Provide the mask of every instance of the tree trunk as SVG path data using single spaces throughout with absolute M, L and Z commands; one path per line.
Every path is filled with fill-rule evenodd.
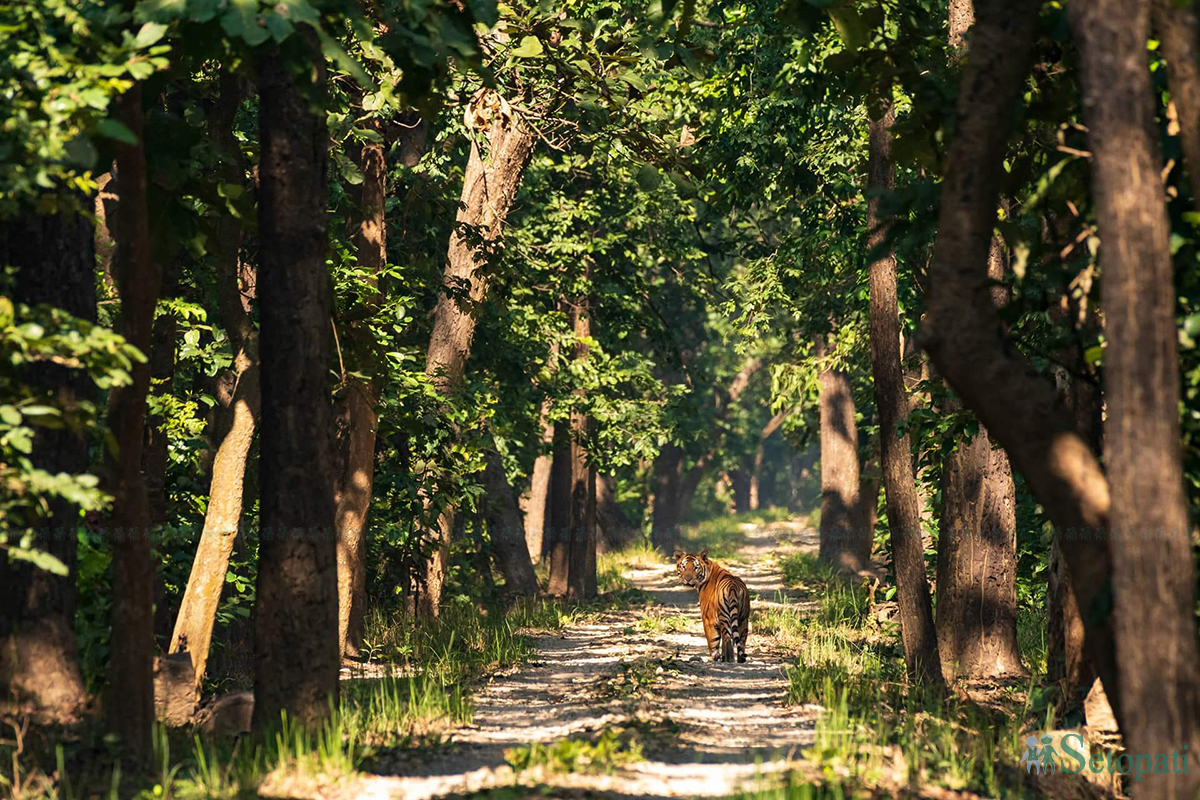
M 1012 124 L 1012 110 L 1028 67 L 1038 6 L 1029 0 L 1022 0 L 1016 5 L 991 0 L 976 3 L 976 21 L 958 102 L 956 135 L 949 145 L 936 244 L 929 274 L 926 318 L 921 342 L 946 380 L 1002 446 L 1056 526 L 1086 627 L 1087 647 L 1120 721 L 1111 622 L 1106 606 L 1110 591 L 1110 557 L 1105 536 L 1080 535 L 1080 531 L 1106 531 L 1109 502 L 1107 483 L 1095 457 L 1058 401 L 1053 386 L 1046 381 L 1030 377 L 1028 364 L 1004 342 L 1003 327 L 986 279 L 1005 143 Z
M 1183 481 L 1178 410 L 1180 395 L 1173 272 L 1152 86 L 1144 49 L 1149 30 L 1149 4 L 1100 0 L 1068 8 L 1073 34 L 1081 51 L 1083 106 L 1093 158 L 1092 181 L 1101 245 L 1102 302 L 1105 319 L 1105 456 L 1111 499 L 1110 519 L 1115 620 L 1122 731 L 1129 752 L 1168 753 L 1183 745 L 1200 750 L 1200 657 L 1195 628 L 1195 578 Z M 1200 776 L 1174 772 L 1150 778 L 1140 796 L 1178 797 L 1195 795 Z
M 597 547 L 600 552 L 613 552 L 621 550 L 633 542 L 638 537 L 631 520 L 627 517 L 618 504 L 608 477 L 598 474 L 596 478 L 597 535 Z
M 937 634 L 943 674 L 948 683 L 960 676 L 978 678 L 1019 674 L 1023 670 L 1016 641 L 1015 544 L 1015 494 L 1010 471 L 1002 450 L 994 450 L 984 428 L 976 436 L 955 442 L 955 450 L 945 456 L 942 479 L 942 510 L 939 526 L 937 574 Z
M 59 496 L 51 500 L 45 516 L 34 523 L 33 547 L 56 556 L 68 569 L 67 576 L 58 576 L 23 561 L 11 561 L 0 553 L 0 699 L 15 701 L 17 714 L 28 714 L 35 724 L 73 724 L 79 720 L 86 698 L 73 629 L 76 600 L 76 560 L 78 508 Z M 0 263 L 17 267 L 13 299 L 27 305 L 47 304 L 87 321 L 96 321 L 95 261 L 92 225 L 83 215 L 61 208 L 58 214 L 42 216 L 28 211 L 0 224 Z M 29 458 L 34 467 L 53 473 L 82 474 L 89 470 L 87 438 L 68 429 L 38 428 Z M 56 407 L 68 411 L 96 398 L 95 386 L 83 370 L 42 363 L 25 372 L 30 387 L 51 396 Z
M 1016 637 L 1016 544 L 1015 489 L 1006 453 L 992 447 L 986 429 L 981 426 L 974 439 L 959 439 L 944 460 L 942 482 L 942 507 L 939 527 L 937 574 L 938 601 L 936 624 L 943 676 L 952 683 L 959 675 L 973 678 L 996 677 L 1023 673 Z M 955 62 L 965 53 L 965 34 L 975 18 L 971 0 L 952 0 L 949 11 L 949 41 Z M 987 275 L 992 282 L 992 298 L 998 308 L 1007 304 L 1007 292 L 997 283 L 1004 278 L 1003 242 L 993 237 Z M 955 399 L 949 408 L 960 407 Z
M 554 424 L 546 418 L 549 404 L 547 400 L 542 404 L 539 416 L 542 431 L 540 443 L 542 450 L 536 457 L 531 474 L 529 493 L 520 499 L 523 515 L 527 549 L 533 563 L 537 564 L 541 560 L 544 544 L 546 522 L 549 508 L 549 493 L 552 463 L 552 455 L 548 450 L 552 446 L 554 431 Z
M 863 540 L 864 568 L 869 567 L 870 556 L 878 514 L 878 501 L 882 475 L 880 461 L 881 449 L 878 435 L 874 435 L 871 440 L 869 458 L 860 470 L 859 509 L 857 515 L 859 528 Z
M 696 463 L 683 474 L 678 495 L 677 507 L 678 519 L 680 523 L 690 518 L 692 510 L 692 503 L 700 482 L 705 473 L 708 462 L 707 456 L 702 456 Z
M 562 421 L 554 423 L 554 447 L 552 463 L 549 507 L 548 554 L 550 565 L 547 593 L 554 596 L 565 596 L 568 588 L 570 557 L 570 540 L 572 476 L 570 435 L 568 425 Z
M 942 683 L 928 583 L 926 576 L 920 526 L 920 503 L 916 490 L 908 435 L 896 436 L 896 428 L 908 410 L 901 365 L 899 317 L 895 258 L 889 246 L 870 265 L 870 332 L 873 372 L 880 425 L 881 455 L 892 555 L 896 575 L 898 604 L 909 678 L 936 686 Z M 880 215 L 881 200 L 876 193 L 894 188 L 894 169 L 891 159 L 891 126 L 895 114 L 889 97 L 882 112 L 870 121 L 869 188 L 873 193 L 868 202 L 868 247 L 874 251 L 886 246 L 887 222 Z
M 552 461 L 551 449 L 554 436 L 554 424 L 548 418 L 550 407 L 549 400 L 544 400 L 540 408 L 539 419 L 541 423 L 541 448 L 535 460 L 531 476 L 529 494 L 520 499 L 524 520 L 527 549 L 533 564 L 540 562 L 545 546 L 545 528 L 549 511 L 549 495 Z M 559 342 L 553 342 L 550 348 L 548 367 L 551 371 L 557 369 Z
M 214 244 L 217 298 L 223 321 L 233 349 L 232 371 L 233 385 L 229 406 L 221 415 L 225 418 L 219 427 L 225 431 L 217 447 L 210 472 L 209 502 L 200 539 L 171 638 L 170 653 L 189 652 L 197 691 L 203 683 L 215 620 L 229 563 L 242 518 L 245 473 L 261 407 L 261 394 L 258 333 L 249 315 L 249 298 L 257 277 L 240 263 L 240 250 L 243 234 L 241 220 L 225 214 L 219 223 L 217 240 Z M 208 127 L 210 137 L 223 151 L 222 180 L 234 186 L 245 186 L 245 167 L 237 140 L 233 134 L 234 118 L 241 99 L 239 80 L 232 72 L 221 76 L 220 93 Z
M 654 462 L 653 469 L 655 483 L 652 516 L 651 539 L 652 545 L 664 554 L 672 553 L 679 539 L 681 483 L 683 465 L 683 451 L 676 443 L 668 442 L 660 451 Z
M 872 537 L 862 527 L 863 520 L 860 509 L 860 484 L 855 405 L 849 376 L 840 370 L 823 365 L 819 374 L 819 416 L 821 479 L 821 506 L 819 540 L 819 559 L 845 572 L 856 572 L 868 568 Z M 817 355 L 822 359 L 825 355 L 824 336 L 817 338 Z
M 336 413 L 338 435 L 336 449 L 338 470 L 335 492 L 335 522 L 337 534 L 339 653 L 357 657 L 362 640 L 366 601 L 366 554 L 368 541 L 367 518 L 372 495 L 377 417 L 375 409 L 380 397 L 372 381 L 348 377 Z M 360 150 L 359 165 L 364 177 L 360 187 L 358 210 L 361 216 L 353 237 L 360 266 L 376 273 L 371 282 L 378 288 L 378 273 L 386 267 L 386 145 L 381 141 L 364 143 Z M 381 126 L 377 123 L 372 126 L 378 133 Z
M 1161 45 L 1161 52 L 1166 58 L 1171 100 L 1176 110 L 1184 159 L 1194 195 L 1200 185 L 1200 43 L 1200 28 L 1193 1 L 1182 5 L 1171 0 L 1153 0 L 1153 20 Z
M 523 529 L 523 520 L 515 494 L 505 474 L 499 455 L 493 449 L 486 453 L 486 466 L 484 472 L 484 516 L 490 536 L 492 553 L 496 566 L 505 579 L 505 589 L 510 594 L 531 596 L 537 593 L 537 584 Z
M 595 472 L 588 462 L 587 446 L 591 420 L 578 409 L 571 413 L 571 466 L 570 562 L 568 585 L 568 595 L 578 598 L 593 598 L 597 591 L 596 562 L 595 497 Z M 576 343 L 574 357 L 576 361 L 588 360 L 590 347 L 586 341 L 591 336 L 590 315 L 587 298 L 581 296 L 572 309 L 572 313 Z M 584 395 L 584 390 L 580 389 L 576 391 L 581 400 Z
M 450 240 L 443 286 L 451 288 L 465 283 L 469 288 L 469 305 L 460 306 L 449 291 L 439 295 L 427 357 L 426 372 L 440 393 L 447 395 L 459 389 L 476 327 L 476 315 L 471 312 L 486 296 L 489 278 L 482 268 L 486 266 L 488 245 L 500 237 L 505 219 L 518 190 L 523 172 L 532 151 L 533 134 L 513 113 L 504 99 L 492 89 L 481 89 L 472 99 L 467 112 L 468 125 L 474 130 L 487 131 L 488 153 L 481 153 L 477 142 L 473 144 L 464 178 L 460 208 Z M 426 563 L 423 590 L 420 595 L 419 613 L 427 617 L 438 615 L 446 564 L 446 541 L 453 526 L 451 515 L 448 511 L 439 522 L 438 530 L 430 532 L 434 551 Z
M 357 657 L 362 641 L 366 601 L 366 578 L 367 518 L 372 495 L 376 434 L 378 418 L 375 409 L 379 399 L 372 382 L 352 378 L 347 381 L 335 411 L 336 429 L 334 450 L 337 478 L 334 497 L 337 546 L 338 612 L 339 654 Z
M 152 665 L 154 647 L 153 632 L 154 568 L 149 527 L 149 507 L 142 471 L 142 451 L 150 370 L 148 361 L 132 365 L 132 384 L 114 390 L 111 423 L 120 451 L 111 467 L 114 501 L 111 522 L 114 529 L 112 567 L 113 603 L 112 653 L 108 711 L 111 729 L 121 737 L 122 744 L 144 760 L 151 756 L 151 730 L 154 719 Z M 161 271 L 151 257 L 148 218 L 141 84 L 134 84 L 117 102 L 117 117 L 136 137 L 136 144 L 119 144 L 116 149 L 120 200 L 115 235 L 118 246 L 114 263 L 121 302 L 120 329 L 125 338 L 144 353 L 151 353 L 153 319 L 161 281 Z
M 339 667 L 337 615 L 337 572 L 333 498 L 329 486 L 332 421 L 329 384 L 331 300 L 326 266 L 327 136 L 323 105 L 326 79 L 324 61 L 313 35 L 305 32 L 284 43 L 312 65 L 311 86 L 303 86 L 275 46 L 267 49 L 260 60 L 260 191 L 258 216 L 261 245 L 259 284 L 262 356 L 262 428 L 260 448 L 261 532 L 255 615 L 255 727 L 261 730 L 279 723 L 281 711 L 304 726 L 324 719 L 337 704 Z

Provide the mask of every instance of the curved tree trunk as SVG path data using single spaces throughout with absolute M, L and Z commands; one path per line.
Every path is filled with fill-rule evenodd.
M 332 420 L 328 374 L 331 361 L 331 300 L 326 266 L 327 134 L 323 103 L 326 77 L 324 61 L 313 35 L 305 30 L 283 43 L 312 64 L 312 86 L 303 86 L 277 47 L 268 47 L 260 59 L 260 191 L 258 213 L 261 253 L 259 283 L 262 359 L 261 495 L 261 533 L 255 614 L 255 727 L 260 730 L 279 723 L 281 711 L 304 726 L 324 719 L 337 704 L 339 665 L 337 615 L 337 576 L 333 497 L 329 485 Z
M 897 581 L 897 598 L 909 677 L 937 686 L 943 683 L 921 538 L 919 498 L 916 491 L 909 437 L 896 435 L 897 426 L 909 409 L 901 368 L 899 317 L 895 258 L 889 245 L 885 253 L 876 256 L 870 265 L 870 332 L 873 373 L 880 425 L 881 457 L 892 555 Z M 874 192 L 891 190 L 894 184 L 894 168 L 891 161 L 891 126 L 895 113 L 889 98 L 883 113 L 870 121 L 869 188 Z M 874 193 L 868 202 L 868 247 L 875 250 L 885 246 L 888 224 L 880 215 L 880 198 Z
M 60 497 L 49 502 L 48 515 L 35 523 L 33 547 L 56 556 L 69 570 L 62 577 L 23 561 L 10 561 L 5 553 L 0 553 L 0 706 L 15 700 L 17 714 L 29 714 L 35 724 L 73 724 L 79 720 L 86 698 L 73 629 L 76 600 L 76 561 L 78 508 Z M 28 211 L 0 224 L 0 263 L 17 267 L 14 300 L 29 305 L 47 304 L 87 321 L 96 321 L 95 262 L 92 224 L 82 215 L 62 208 L 58 214 L 42 216 Z M 82 474 L 89 470 L 87 439 L 67 429 L 38 428 L 29 458 L 34 467 L 52 473 Z M 55 406 L 69 410 L 96 397 L 95 386 L 84 371 L 45 363 L 27 371 L 27 381 L 33 388 L 53 395 Z
M 1107 612 L 1111 565 L 1107 537 L 1090 533 L 1107 531 L 1109 503 L 1108 484 L 1093 452 L 1076 430 L 1050 382 L 1031 377 L 1026 362 L 1004 342 L 1004 328 L 986 280 L 996 212 L 1001 166 L 1013 120 L 1012 111 L 1028 67 L 1039 5 L 1028 0 L 1013 3 L 981 0 L 975 4 L 976 20 L 971 36 L 971 57 L 967 61 L 958 98 L 956 133 L 948 148 L 937 238 L 929 271 L 929 291 L 921 342 L 945 379 L 1005 449 L 1015 470 L 1019 471 L 1056 526 L 1086 630 L 1086 649 L 1102 680 L 1118 721 L 1123 719 L 1119 703 L 1111 617 Z
M 1068 7 L 1074 37 L 1081 50 L 1083 106 L 1093 158 L 1092 177 L 1099 231 L 1105 325 L 1105 458 L 1112 505 L 1110 513 L 1115 628 L 1121 706 L 1125 714 L 1121 727 L 1129 751 L 1136 753 L 1168 753 L 1183 745 L 1200 750 L 1200 657 L 1195 628 L 1195 577 L 1183 480 L 1178 409 L 1180 394 L 1173 270 L 1152 86 L 1144 49 L 1149 30 L 1149 2 L 1093 1 Z M 1171 797 L 1194 796 L 1200 776 L 1174 772 L 1150 777 L 1142 796 Z
M 474 130 L 487 131 L 488 153 L 481 153 L 478 144 L 473 144 L 464 178 L 460 209 L 451 235 L 443 283 L 447 287 L 469 285 L 469 300 L 472 307 L 482 302 L 488 290 L 488 276 L 480 269 L 486 265 L 488 245 L 500 237 L 505 219 L 515 197 L 533 146 L 533 133 L 518 120 L 504 100 L 494 90 L 482 89 L 472 99 L 467 115 Z M 444 292 L 438 298 L 425 372 L 444 396 L 456 391 L 462 380 L 475 329 L 476 319 L 468 306 L 461 307 L 450 293 Z M 433 551 L 427 562 L 417 609 L 422 616 L 438 616 L 447 556 L 446 543 L 453 527 L 452 512 L 445 512 L 431 533 Z
M 142 473 L 142 452 L 150 369 L 148 361 L 132 365 L 132 384 L 116 389 L 110 405 L 112 412 L 111 424 L 120 450 L 112 467 L 114 500 L 111 525 L 122 534 L 114 536 L 112 565 L 113 607 L 112 655 L 108 713 L 111 727 L 129 750 L 143 759 L 151 756 L 151 730 L 154 719 L 152 663 L 154 650 L 153 631 L 154 568 L 149 530 L 149 505 Z M 117 117 L 132 132 L 138 143 L 117 145 L 119 208 L 116 227 L 117 250 L 114 264 L 121 301 L 120 329 L 125 338 L 144 353 L 151 352 L 153 319 L 161 281 L 161 270 L 151 257 L 146 188 L 146 168 L 143 141 L 143 111 L 141 85 L 137 83 L 117 101 Z
M 242 518 L 245 474 L 261 406 L 261 395 L 258 335 L 249 315 L 249 299 L 255 279 L 252 271 L 243 275 L 240 253 L 243 231 L 241 221 L 229 214 L 221 219 L 214 248 L 217 296 L 223 321 L 234 351 L 231 367 L 233 382 L 232 395 L 221 426 L 225 432 L 216 449 L 210 472 L 209 500 L 201 536 L 171 638 L 170 653 L 186 652 L 190 655 L 197 691 L 203 683 L 215 620 L 229 563 Z M 233 135 L 234 118 L 242 96 L 238 78 L 230 72 L 221 78 L 220 92 L 209 126 L 209 135 L 221 149 L 225 158 L 222 170 L 223 180 L 230 185 L 245 186 L 245 169 L 238 142 Z
M 486 464 L 483 477 L 486 493 L 484 501 L 483 517 L 487 524 L 490 536 L 492 553 L 496 566 L 505 579 L 505 589 L 510 594 L 531 596 L 537 593 L 537 584 L 523 529 L 523 520 L 515 494 L 505 474 L 499 455 L 493 449 L 486 453 Z
M 856 572 L 868 568 L 872 540 L 869 532 L 863 529 L 860 507 L 860 484 L 855 405 L 849 377 L 845 372 L 825 366 L 819 372 L 819 422 L 821 477 L 821 507 L 819 537 L 819 559 L 843 571 Z M 824 358 L 825 352 L 824 336 L 817 338 L 817 356 Z

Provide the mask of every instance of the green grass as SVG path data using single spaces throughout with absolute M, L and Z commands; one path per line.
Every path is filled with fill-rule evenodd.
M 685 551 L 697 553 L 706 548 L 713 559 L 729 559 L 737 556 L 739 550 L 745 541 L 745 533 L 741 526 L 748 524 L 758 525 L 790 519 L 787 509 L 772 508 L 729 515 L 722 515 L 684 526 L 681 531 L 680 543 L 679 547 Z
M 822 705 L 814 746 L 805 755 L 813 770 L 791 775 L 784 783 L 767 781 L 758 791 L 740 795 L 747 798 L 817 798 L 894 793 L 904 786 L 939 786 L 952 790 L 969 790 L 993 797 L 1023 797 L 1018 766 L 1022 732 L 1035 727 L 1052 727 L 1054 708 L 1038 702 L 1037 679 L 1045 673 L 1044 625 L 1033 612 L 1019 617 L 1019 645 L 1035 676 L 1024 686 L 1003 691 L 985 707 L 955 695 L 944 697 L 923 693 L 908 682 L 896 623 L 878 623 L 870 613 L 869 592 L 860 579 L 844 579 L 806 555 L 790 555 L 780 561 L 787 585 L 803 590 L 800 604 L 757 610 L 751 624 L 758 633 L 772 636 L 794 653 L 794 665 L 788 670 L 790 703 Z M 888 599 L 887 592 L 879 592 L 876 601 Z
M 619 767 L 642 760 L 642 748 L 635 729 L 631 728 L 621 730 L 610 728 L 591 738 L 568 737 L 549 744 L 533 743 L 527 746 L 512 748 L 505 752 L 506 759 L 516 773 L 539 767 L 550 773 L 609 773 Z

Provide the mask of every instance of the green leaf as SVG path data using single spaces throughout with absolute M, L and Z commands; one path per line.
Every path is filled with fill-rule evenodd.
M 44 551 L 16 546 L 11 546 L 7 548 L 10 559 L 27 561 L 39 568 L 60 576 L 68 576 L 68 569 L 64 563 L 56 557 Z
M 651 165 L 645 165 L 637 172 L 637 181 L 640 188 L 644 191 L 652 191 L 662 184 L 662 174 L 656 168 Z
M 144 49 L 149 47 L 159 41 L 166 33 L 169 26 L 155 22 L 147 22 L 142 25 L 135 38 L 134 46 L 139 49 Z
M 534 36 L 524 36 L 518 46 L 510 54 L 519 58 L 535 58 L 543 55 L 544 49 L 540 41 Z
M 96 124 L 94 129 L 96 134 L 109 138 L 128 145 L 134 146 L 138 144 L 138 140 L 129 128 L 119 121 L 112 119 L 105 119 Z
M 15 406 L 7 405 L 0 405 L 0 421 L 8 425 L 20 425 L 22 417 L 20 412 Z
M 618 77 L 622 80 L 634 88 L 644 92 L 648 90 L 648 86 L 642 78 L 632 71 L 627 70 Z
M 838 34 L 849 51 L 858 51 L 869 39 L 869 29 L 855 10 L 849 6 L 836 9 L 829 9 L 829 13 Z
M 357 61 L 348 54 L 343 47 L 316 22 L 309 22 L 317 34 L 321 45 L 322 51 L 326 58 L 332 61 L 344 72 L 350 75 L 362 87 L 371 91 L 377 91 L 378 87 L 370 76 Z
M 1099 364 L 1103 356 L 1103 345 L 1097 345 L 1087 349 L 1084 353 L 1084 357 L 1087 364 Z M 1196 329 L 1200 332 L 1200 326 Z M 1200 319 L 1196 321 L 1200 324 Z

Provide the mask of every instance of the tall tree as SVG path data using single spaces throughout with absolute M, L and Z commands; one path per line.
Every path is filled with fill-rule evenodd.
M 871 531 L 864 530 L 863 521 L 859 513 L 861 487 L 856 413 L 850 377 L 846 372 L 825 362 L 819 371 L 819 429 L 821 472 L 821 507 L 819 537 L 819 559 L 844 571 L 855 572 L 868 568 L 872 543 Z M 816 339 L 817 356 L 822 359 L 828 356 L 825 335 L 821 334 Z
M 112 611 L 111 666 L 108 713 L 111 727 L 130 751 L 143 759 L 151 757 L 151 732 L 154 719 L 152 676 L 154 578 L 148 497 L 142 471 L 143 440 L 150 375 L 149 361 L 141 361 L 131 367 L 132 383 L 115 390 L 115 397 L 110 401 L 111 423 L 119 449 L 111 470 L 113 505 Z M 133 134 L 134 142 L 118 144 L 116 156 L 119 206 L 115 228 L 117 247 L 114 264 L 121 303 L 120 331 L 129 342 L 145 353 L 151 352 L 153 320 L 161 282 L 161 269 L 152 258 L 148 217 L 141 83 L 136 83 L 117 100 L 116 116 Z
M 1110 518 L 1115 626 L 1123 734 L 1132 753 L 1167 753 L 1181 747 L 1200 748 L 1200 659 L 1195 626 L 1195 579 L 1181 457 L 1179 414 L 1180 391 L 1173 267 L 1152 85 L 1145 52 L 1151 2 L 1098 1 L 1069 7 L 1073 35 L 1081 51 L 1083 107 L 1093 157 L 1092 182 L 1099 231 L 1105 323 L 1105 454 L 1111 501 Z M 1200 776 L 1174 772 L 1151 778 L 1141 796 L 1176 797 L 1195 795 Z
M 960 675 L 971 677 L 992 677 L 1020 673 L 1023 669 L 1017 644 L 1017 609 L 1016 578 L 1017 566 L 1015 485 L 1006 452 L 993 447 L 986 429 L 982 425 L 973 437 L 959 437 L 944 458 L 941 490 L 942 496 L 937 556 L 937 637 L 943 676 L 950 682 Z M 953 60 L 958 61 L 966 52 L 966 33 L 975 20 L 972 0 L 952 0 L 949 13 L 949 41 Z M 988 276 L 993 283 L 992 296 L 997 308 L 1007 304 L 1007 293 L 1002 284 L 1005 266 L 1003 242 L 994 236 L 990 253 Z M 947 411 L 961 408 L 957 399 L 948 399 Z
M 478 138 L 473 142 L 465 174 L 460 207 L 451 236 L 443 282 L 446 289 L 438 298 L 425 370 L 441 394 L 449 395 L 460 387 L 475 331 L 476 318 L 467 306 L 454 297 L 456 288 L 465 283 L 471 307 L 483 301 L 490 283 L 485 269 L 491 245 L 500 237 L 505 220 L 513 202 L 533 146 L 534 134 L 495 90 L 481 89 L 472 99 L 466 114 L 469 128 Z M 433 534 L 433 553 L 428 557 L 417 610 L 426 617 L 438 615 L 447 558 L 446 548 L 453 526 L 453 511 L 442 513 Z M 487 151 L 481 149 L 481 141 L 486 141 Z
M 540 450 L 535 460 L 531 474 L 529 492 L 520 499 L 524 520 L 525 537 L 530 558 L 535 565 L 540 561 L 544 547 L 545 531 L 549 508 L 552 456 L 550 449 L 553 444 L 554 424 L 548 417 L 550 406 L 549 400 L 543 400 L 539 410 L 539 420 L 541 427 Z M 550 369 L 556 369 L 559 344 L 556 340 L 551 344 L 549 363 Z
M 571 465 L 569 565 L 568 594 L 577 598 L 595 597 L 597 589 L 596 566 L 596 511 L 595 470 L 589 463 L 587 446 L 591 421 L 583 409 L 572 409 L 570 424 L 571 431 L 570 460 Z M 586 360 L 590 351 L 591 321 L 587 297 L 581 296 L 572 307 L 572 318 L 576 340 L 574 358 L 578 361 Z M 584 396 L 584 389 L 576 392 L 581 400 Z
M 332 420 L 328 374 L 331 357 L 331 293 L 326 269 L 327 135 L 324 108 L 326 76 L 324 58 L 314 36 L 309 30 L 264 49 L 260 61 L 260 189 L 258 217 L 261 246 L 259 288 L 262 350 L 261 527 L 255 613 L 255 727 L 275 725 L 283 711 L 304 725 L 326 717 L 338 694 L 337 579 L 333 500 L 329 485 Z
M 216 615 L 242 517 L 245 474 L 262 404 L 258 333 L 250 316 L 250 297 L 257 283 L 254 267 L 240 259 L 243 231 L 241 219 L 226 213 L 218 221 L 213 254 L 218 305 L 233 353 L 231 366 L 233 387 L 224 422 L 218 426 L 224 433 L 216 449 L 210 473 L 209 495 L 202 532 L 176 619 L 169 652 L 190 654 L 197 690 L 203 683 Z M 209 135 L 222 151 L 221 180 L 229 186 L 245 187 L 245 165 L 233 126 L 242 95 L 241 80 L 235 72 L 225 72 L 220 79 L 218 97 L 210 115 Z
M 492 555 L 498 569 L 505 579 L 505 589 L 509 594 L 531 596 L 537 593 L 537 583 L 526 541 L 522 517 L 515 493 L 507 479 L 498 453 L 493 449 L 485 454 L 486 463 L 483 480 L 486 493 L 483 517 L 487 524 L 491 542 Z
M 1111 563 L 1107 539 L 1087 532 L 1108 530 L 1109 489 L 1094 452 L 1080 435 L 1050 382 L 1032 376 L 1026 362 L 1004 340 L 1004 326 L 996 309 L 987 275 L 999 191 L 1001 166 L 1013 120 L 1012 110 L 1029 65 L 1038 5 L 1022 0 L 1016 6 L 996 0 L 979 0 L 975 5 L 976 18 L 957 103 L 955 134 L 949 145 L 934 253 L 929 269 L 927 307 L 921 342 L 944 378 L 1005 449 L 1015 469 L 1021 473 L 1055 525 L 1085 628 L 1085 648 L 1102 681 L 1118 721 L 1122 721 L 1109 610 Z
M 335 523 L 337 528 L 338 606 L 339 652 L 356 656 L 362 640 L 366 600 L 367 517 L 370 506 L 374 477 L 377 418 L 376 410 L 380 397 L 374 381 L 344 375 L 336 411 Z M 358 219 L 352 236 L 360 266 L 374 274 L 370 284 L 376 290 L 369 304 L 377 306 L 378 274 L 386 266 L 387 254 L 385 200 L 387 189 L 386 147 L 379 123 L 369 125 L 379 136 L 379 141 L 364 141 L 357 160 L 364 179 L 359 185 Z M 349 322 L 351 330 L 362 326 Z
M 908 434 L 897 436 L 897 428 L 909 409 L 903 381 L 895 256 L 887 242 L 887 222 L 882 215 L 880 194 L 894 187 L 894 166 L 891 159 L 892 127 L 894 115 L 890 84 L 885 84 L 888 96 L 881 99 L 882 107 L 871 112 L 869 155 L 868 246 L 872 252 L 870 267 L 870 333 L 873 374 L 880 427 L 881 459 L 892 557 L 896 575 L 898 604 L 908 672 L 911 678 L 937 687 L 942 681 L 928 582 L 926 578 L 920 523 L 920 503 L 916 489 Z
M 36 522 L 33 547 L 53 555 L 67 567 L 66 575 L 58 575 L 25 561 L 10 561 L 7 552 L 0 554 L 0 697 L 16 700 L 18 710 L 29 714 L 36 723 L 77 723 L 87 699 L 72 625 L 76 606 L 76 565 L 78 508 L 60 496 L 49 503 L 48 513 Z M 60 198 L 57 214 L 38 214 L 30 210 L 0 223 L 0 263 L 17 267 L 13 299 L 30 306 L 47 304 L 88 322 L 96 320 L 95 260 L 92 223 L 71 204 L 83 198 Z M 65 428 L 39 428 L 29 457 L 33 466 L 52 475 L 88 472 L 88 444 L 81 432 Z M 95 389 L 85 371 L 48 363 L 30 369 L 29 382 L 69 415 L 94 397 Z
M 549 561 L 549 576 L 547 592 L 554 596 L 565 596 L 568 590 L 570 559 L 571 492 L 572 486 L 572 454 L 569 428 L 566 422 L 558 421 L 554 423 L 554 444 L 551 473 L 547 554 Z

